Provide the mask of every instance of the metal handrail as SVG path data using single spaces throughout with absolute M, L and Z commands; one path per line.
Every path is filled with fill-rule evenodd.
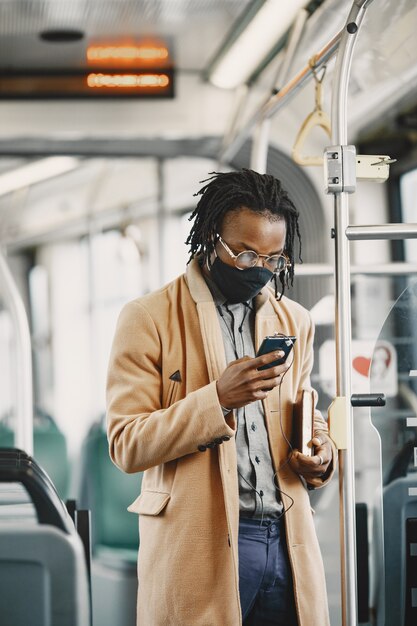
M 350 265 L 350 275 L 381 276 L 405 276 L 412 275 L 417 276 L 417 263 L 392 262 L 394 263 L 380 263 L 373 265 Z M 297 265 L 295 275 L 297 278 L 306 276 L 311 277 L 330 277 L 334 276 L 335 269 L 333 265 L 321 263 L 305 263 L 301 265 Z
M 340 539 L 342 614 L 342 626 L 357 625 L 356 537 L 354 453 L 353 416 L 351 402 L 351 310 L 350 287 L 350 258 L 349 241 L 346 235 L 349 224 L 349 196 L 347 191 L 334 192 L 335 256 L 335 327 L 336 349 L 336 394 L 338 398 L 343 398 L 346 423 L 346 449 L 339 450 Z M 332 145 L 347 145 L 347 103 L 349 79 L 354 47 L 366 10 L 373 0 L 354 0 L 340 40 L 333 81 L 332 96 Z
M 314 74 L 312 65 L 309 62 L 303 69 L 280 89 L 278 93 L 274 95 L 256 111 L 250 119 L 235 135 L 231 140 L 229 144 L 222 152 L 220 156 L 220 161 L 228 163 L 238 151 L 257 124 L 273 116 L 294 96 L 300 91 L 309 80 L 313 78 Z M 340 31 L 316 54 L 312 57 L 314 60 L 314 70 L 318 69 L 329 61 L 333 57 L 337 50 L 342 36 L 343 31 Z
M 417 224 L 409 223 L 392 223 L 394 224 L 370 225 L 360 225 L 348 226 L 346 230 L 346 237 L 350 240 L 362 241 L 367 240 L 400 240 L 417 238 Z

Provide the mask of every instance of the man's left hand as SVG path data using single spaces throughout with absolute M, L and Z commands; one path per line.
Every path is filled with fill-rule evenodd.
M 326 472 L 332 459 L 332 448 L 329 439 L 325 433 L 320 433 L 314 436 L 310 443 L 314 448 L 314 456 L 308 456 L 304 455 L 296 449 L 292 452 L 289 464 L 293 470 L 307 480 L 322 477 Z

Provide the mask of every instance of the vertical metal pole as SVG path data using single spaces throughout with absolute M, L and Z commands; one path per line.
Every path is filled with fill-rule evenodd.
M 253 138 L 253 145 L 251 155 L 250 168 L 262 174 L 266 173 L 269 140 L 269 136 L 271 123 L 271 118 L 264 118 L 260 123 L 257 128 Z
M 335 317 L 337 396 L 345 398 L 346 404 L 347 436 L 347 449 L 339 451 L 340 532 L 342 599 L 342 626 L 353 626 L 357 624 L 356 552 L 355 503 L 355 496 L 353 436 L 353 417 L 351 403 L 351 319 L 349 242 L 346 235 L 346 230 L 349 224 L 349 201 L 347 192 L 335 193 L 334 204 L 336 275 L 336 311 Z M 354 46 L 365 11 L 372 0 L 355 0 L 352 7 L 340 41 L 335 70 L 332 100 L 332 136 L 333 145 L 347 145 L 347 102 L 349 78 Z
M 166 248 L 166 231 L 167 227 L 165 209 L 165 191 L 164 168 L 164 163 L 163 159 L 157 159 L 157 180 L 158 184 L 157 195 L 157 226 L 159 269 L 159 286 L 162 286 L 165 282 L 166 268 L 165 270 L 166 254 L 165 252 Z
M 0 288 L 7 306 L 10 311 L 12 323 L 14 327 L 16 344 L 16 369 L 14 378 L 15 386 L 15 446 L 23 450 L 29 455 L 33 455 L 33 396 L 32 363 L 31 341 L 28 321 L 24 305 L 1 249 L 0 250 Z
M 289 72 L 304 32 L 306 22 L 309 16 L 309 12 L 305 9 L 300 9 L 292 26 L 284 52 L 283 60 L 276 73 L 273 81 L 272 88 L 276 94 L 281 88 L 285 84 L 288 79 Z
M 282 62 L 274 78 L 272 86 L 272 93 L 277 93 L 277 87 L 279 89 L 281 84 L 285 84 L 289 70 L 304 30 L 305 24 L 309 15 L 307 10 L 301 9 L 297 16 L 288 39 Z M 271 118 L 264 117 L 259 123 L 254 136 L 251 157 L 250 168 L 262 174 L 266 173 Z
M 236 103 L 230 118 L 230 121 L 228 125 L 222 141 L 222 145 L 221 152 L 223 152 L 232 139 L 236 131 L 237 126 L 239 119 L 243 112 L 248 100 L 249 94 L 249 88 L 247 84 L 244 84 L 239 86 L 236 90 Z

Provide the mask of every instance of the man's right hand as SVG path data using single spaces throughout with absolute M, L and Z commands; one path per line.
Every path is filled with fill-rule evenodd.
M 217 390 L 220 403 L 223 407 L 231 408 L 239 408 L 258 400 L 266 398 L 268 392 L 279 384 L 282 376 L 286 371 L 292 362 L 286 363 L 260 371 L 258 368 L 283 357 L 284 351 L 276 351 L 257 357 L 253 358 L 246 356 L 231 362 L 227 367 L 217 382 Z

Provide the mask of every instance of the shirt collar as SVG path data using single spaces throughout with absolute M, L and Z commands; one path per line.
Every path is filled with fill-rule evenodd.
M 226 298 L 216 284 L 208 274 L 202 272 L 204 278 L 209 288 L 216 306 L 222 306 L 228 303 Z

